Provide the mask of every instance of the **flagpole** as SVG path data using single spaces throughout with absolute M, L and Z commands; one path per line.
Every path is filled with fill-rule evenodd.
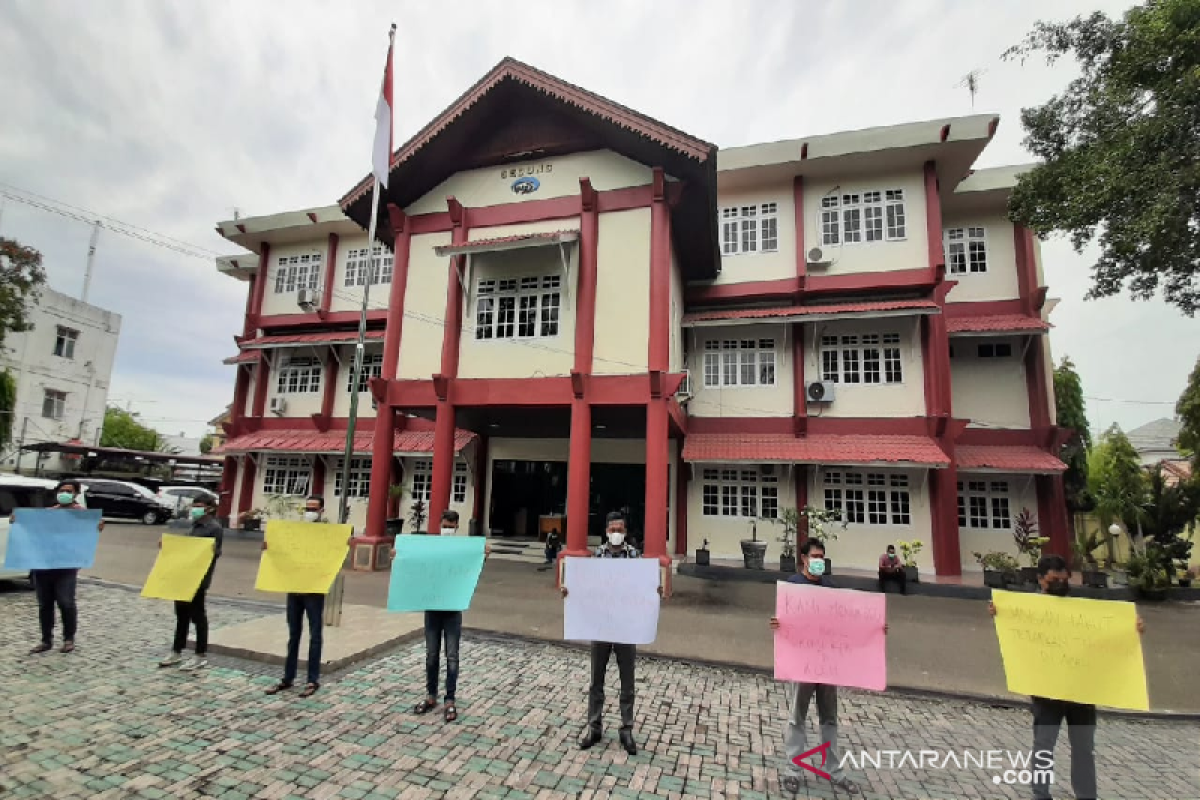
M 375 278 L 375 265 L 374 252 L 377 224 L 380 180 L 376 176 L 373 181 L 371 208 L 368 233 L 366 278 L 363 293 L 358 332 L 351 375 L 352 390 L 346 440 L 341 471 L 341 493 L 338 519 L 341 524 L 347 523 L 349 514 L 349 493 L 351 465 L 359 402 L 359 384 L 364 359 L 367 316 L 370 288 Z M 388 64 L 386 68 L 390 74 L 392 51 L 396 27 L 393 23 L 389 35 Z M 384 435 L 384 429 L 377 421 L 375 435 Z

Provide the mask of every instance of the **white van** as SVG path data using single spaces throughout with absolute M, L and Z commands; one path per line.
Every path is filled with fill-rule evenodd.
M 28 572 L 6 570 L 3 565 L 7 548 L 10 525 L 10 517 L 15 508 L 43 508 L 53 506 L 56 502 L 54 490 L 58 482 L 44 479 L 12 475 L 0 475 L 0 580 L 22 580 L 28 577 Z

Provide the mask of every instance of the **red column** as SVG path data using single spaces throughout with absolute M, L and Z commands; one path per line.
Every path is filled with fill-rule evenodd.
M 230 412 L 231 427 L 237 428 L 238 424 L 245 416 L 246 403 L 248 395 L 250 375 L 250 366 L 238 364 L 235 380 L 235 390 Z
M 256 369 L 256 376 L 255 389 L 250 417 L 261 419 L 265 416 L 267 394 L 271 377 L 269 363 L 265 352 L 258 362 Z
M 576 292 L 575 355 L 575 371 L 583 375 L 591 374 L 593 364 L 597 283 L 598 225 L 597 194 L 587 177 L 580 178 L 581 194 L 581 219 L 578 272 Z
M 676 531 L 675 554 L 679 556 L 686 556 L 687 552 L 688 494 L 688 468 L 682 458 L 682 445 L 675 461 L 675 525 Z
M 1039 335 L 1032 335 L 1030 344 L 1026 350 L 1024 367 L 1026 378 L 1030 423 L 1030 428 L 1036 431 L 1043 431 L 1050 426 L 1050 396 L 1043 348 L 1045 339 Z
M 808 491 L 809 467 L 805 464 L 797 464 L 795 468 L 795 487 L 797 510 L 802 510 L 809 505 Z M 797 539 L 797 554 L 799 548 L 807 538 L 808 532 L 808 521 L 806 517 L 801 517 L 798 522 Z
M 394 205 L 388 204 L 388 211 L 394 236 L 394 265 L 385 332 L 381 377 L 389 381 L 395 380 L 397 376 L 410 255 L 411 231 L 404 212 Z
M 484 503 L 486 493 L 488 474 L 488 461 L 487 457 L 488 445 L 488 440 L 486 436 L 479 436 L 476 441 L 475 454 L 472 518 L 477 521 L 481 531 L 485 536 L 487 532 L 485 524 Z
M 794 206 L 795 244 L 795 273 L 797 277 L 803 279 L 807 271 L 807 259 L 805 241 L 805 214 L 803 188 L 804 181 L 803 176 L 796 176 L 793 180 L 793 202 Z
M 372 441 L 371 481 L 368 502 L 366 526 L 364 536 L 369 539 L 379 539 L 385 535 L 389 501 L 389 489 L 391 485 L 395 421 L 395 411 L 390 405 L 380 404 L 376 412 Z
M 218 517 L 230 517 L 233 500 L 233 492 L 235 484 L 237 471 L 237 460 L 231 456 L 226 456 L 223 461 L 221 481 L 218 496 Z
M 953 465 L 947 468 L 929 470 L 932 553 L 934 564 L 935 574 L 952 576 L 961 575 L 961 558 L 958 531 L 957 500 L 957 468 Z
M 793 427 L 795 435 L 800 436 L 806 434 L 807 424 L 807 419 L 805 381 L 805 336 L 803 323 L 793 323 L 792 328 L 792 350 L 791 354 L 793 375 Z
M 326 483 L 326 465 L 325 461 L 322 457 L 317 456 L 314 461 L 312 475 L 312 484 L 310 493 L 317 495 L 324 496 Z
M 339 366 L 334 349 L 330 348 L 325 366 L 323 391 L 320 415 L 320 424 L 328 428 L 333 412 L 336 396 L 339 386 Z
M 654 169 L 651 211 L 651 256 L 650 260 L 648 369 L 652 387 L 656 385 L 655 373 L 665 374 L 669 368 L 670 322 L 670 219 L 666 193 L 665 174 L 661 168 Z M 645 539 L 645 556 L 659 558 L 664 565 L 671 563 L 666 548 L 667 533 L 666 514 L 668 491 L 669 427 L 668 398 L 659 395 L 652 389 L 651 401 L 647 404 L 646 448 Z
M 328 245 L 324 268 L 324 272 L 321 293 L 320 314 L 326 314 L 330 311 L 333 294 L 336 263 L 339 238 L 336 233 L 330 233 L 328 237 Z
M 1034 249 L 1033 232 L 1029 229 L 1020 225 L 1014 225 L 1013 229 L 1018 283 L 1018 295 L 1021 302 L 1022 311 L 1027 315 L 1038 316 L 1035 299 L 1038 289 L 1037 267 Z
M 242 480 L 239 492 L 237 506 L 235 510 L 236 515 L 249 510 L 253 507 L 253 493 L 256 476 L 256 465 L 250 456 L 245 456 L 242 463 Z M 233 523 L 237 523 L 236 518 Z
M 442 399 L 437 402 L 434 437 L 433 467 L 427 523 L 429 533 L 439 532 L 441 515 L 449 506 L 449 502 L 454 462 L 455 415 L 454 408 L 448 399 Z
M 443 384 L 436 409 L 433 458 L 428 519 L 429 532 L 434 533 L 440 529 L 440 515 L 448 508 L 454 467 L 455 410 L 449 399 L 449 386 L 457 375 L 462 327 L 463 286 L 459 278 L 463 256 L 452 256 L 448 266 L 447 295 L 444 319 L 440 378 Z M 452 244 L 465 244 L 468 239 L 467 210 L 451 196 L 447 201 L 452 225 Z
M 254 310 L 254 301 L 257 294 L 257 276 L 251 275 L 248 280 L 247 294 L 244 315 L 243 338 L 250 338 L 254 335 L 257 322 Z
M 1037 475 L 1036 480 L 1039 526 L 1040 535 L 1048 537 L 1050 541 L 1044 550 L 1045 554 L 1055 554 L 1070 559 L 1070 529 L 1062 474 L 1053 475 Z
M 265 242 L 261 246 L 257 271 L 251 287 L 251 296 L 249 318 L 247 322 L 247 334 L 252 336 L 254 329 L 258 328 L 258 321 L 261 316 L 265 290 L 269 277 L 270 244 Z
M 585 396 L 575 396 L 572 401 L 568 470 L 567 533 L 566 546 L 561 556 L 588 556 L 588 530 L 590 487 L 590 470 L 592 437 L 591 408 Z
M 930 269 L 936 273 L 938 267 L 944 266 L 943 229 L 938 179 L 935 161 L 927 161 L 924 165 L 924 185 L 926 205 L 926 227 L 927 231 L 928 263 Z
M 664 565 L 670 563 L 666 548 L 667 530 L 665 511 L 667 507 L 669 447 L 668 431 L 669 417 L 667 406 L 668 400 L 660 397 L 651 399 L 647 406 L 646 455 L 646 489 L 645 496 L 644 547 L 646 556 L 659 558 Z

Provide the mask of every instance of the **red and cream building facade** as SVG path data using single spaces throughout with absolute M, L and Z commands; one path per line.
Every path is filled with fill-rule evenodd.
M 840 566 L 871 568 L 888 542 L 924 540 L 921 568 L 947 576 L 976 568 L 973 551 L 1012 550 L 1011 519 L 1022 507 L 1034 510 L 1052 551 L 1067 553 L 1068 538 L 1054 410 L 1046 292 L 1037 240 L 1005 217 L 1006 203 L 1021 168 L 972 169 L 999 124 L 995 116 L 960 117 L 723 150 L 512 59 L 506 59 L 396 152 L 379 208 L 379 242 L 367 243 L 372 178 L 364 179 L 334 206 L 222 222 L 217 230 L 248 253 L 219 259 L 217 267 L 250 287 L 238 351 L 222 496 L 225 514 L 262 506 L 268 496 L 318 492 L 337 500 L 351 390 L 362 393 L 350 484 L 351 518 L 364 544 L 382 544 L 387 521 L 423 500 L 431 528 L 446 507 L 499 536 L 535 535 L 547 519 L 565 527 L 568 554 L 583 551 L 610 508 L 626 508 L 647 554 L 668 563 L 707 543 L 714 558 L 736 558 L 754 523 L 777 558 L 776 529 L 763 523 L 787 506 L 836 506 L 849 521 L 831 554 Z M 368 315 L 367 376 L 356 388 L 349 381 L 362 292 L 372 257 L 377 266 Z

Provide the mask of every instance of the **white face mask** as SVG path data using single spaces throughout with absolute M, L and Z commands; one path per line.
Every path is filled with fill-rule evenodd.
M 452 527 L 441 527 L 441 535 L 457 535 L 459 529 Z
M 618 546 L 622 545 L 625 539 L 625 532 L 621 531 L 609 531 L 607 535 L 610 545 L 614 546 Z
M 810 559 L 808 569 L 809 573 L 814 576 L 824 576 L 826 569 L 826 563 L 824 558 L 814 557 Z
M 304 514 L 304 520 L 311 523 L 316 522 L 320 519 L 320 512 L 318 511 L 307 510 Z

